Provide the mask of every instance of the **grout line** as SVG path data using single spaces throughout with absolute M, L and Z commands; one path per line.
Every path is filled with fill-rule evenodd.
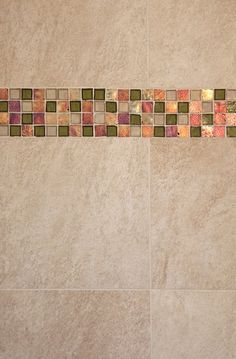
M 151 292 L 152 286 L 152 255 L 151 236 L 151 140 L 149 140 L 148 153 L 148 209 L 149 215 L 148 213 L 149 219 L 148 218 L 149 227 L 148 231 L 149 243 L 149 284 L 150 292 L 149 290 L 150 312 L 150 345 L 151 359 L 152 359 L 152 290 Z
M 103 292 L 110 291 L 115 291 L 120 292 L 124 291 L 149 292 L 161 291 L 166 292 L 166 291 L 181 292 L 236 292 L 236 289 L 185 289 L 181 288 L 181 289 L 176 288 L 168 289 L 158 289 L 153 288 L 149 289 L 125 288 L 121 289 L 109 288 L 103 288 L 105 289 L 97 288 L 84 289 L 74 288 L 0 288 L 0 292 L 9 291 L 62 291 L 76 291 L 80 292 L 97 291 L 105 291 Z

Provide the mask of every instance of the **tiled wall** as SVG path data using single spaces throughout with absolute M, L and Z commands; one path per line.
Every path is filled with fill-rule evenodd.
M 236 144 L 235 137 L 236 41 L 235 4 L 233 0 L 186 1 L 126 0 L 50 1 L 2 0 L 0 6 L 0 38 L 1 50 L 0 73 L 0 160 L 0 359 L 65 359 L 123 358 L 132 359 L 231 359 L 236 357 L 236 246 L 235 242 L 236 194 L 235 188 L 236 168 Z M 223 138 L 190 138 L 203 136 Z
M 236 137 L 236 90 L 215 89 L 189 90 L 137 89 L 71 88 L 50 88 L 46 89 L 32 88 L 15 89 L 1 88 L 0 93 L 0 135 L 5 136 L 42 137 L 46 136 L 55 137 L 66 137 L 70 136 L 77 137 L 102 137 L 106 136 L 111 137 L 224 137 Z

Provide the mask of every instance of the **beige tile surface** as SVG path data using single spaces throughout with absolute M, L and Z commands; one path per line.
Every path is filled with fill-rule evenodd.
M 230 359 L 235 358 L 236 348 L 236 291 L 153 291 L 152 298 L 152 320 L 153 328 L 152 332 L 153 346 L 153 358 L 164 359 L 198 359 L 202 358 L 217 359 Z
M 0 358 L 16 359 L 39 359 L 43 358 L 58 359 L 72 359 L 77 358 L 85 359 L 104 358 L 131 359 L 135 358 L 150 359 L 149 323 L 149 293 L 145 291 L 134 292 L 128 291 L 123 292 L 63 291 L 9 291 L 0 293 Z
M 116 139 L 84 139 L 80 140 L 71 138 L 61 139 L 50 138 L 44 139 L 9 139 L 0 140 L 1 165 L 0 178 L 1 241 L 0 250 L 2 263 L 0 287 L 5 288 L 138 288 L 149 288 L 148 232 L 148 141 L 133 139 L 121 142 Z
M 0 22 L 1 26 L 0 37 L 1 48 L 0 77 L 1 86 L 103 86 L 107 87 L 116 86 L 147 86 L 147 43 L 146 0 L 137 0 L 134 7 L 133 1 L 127 0 L 117 1 L 113 0 L 85 1 L 81 0 L 55 1 L 44 0 L 40 1 L 34 0 L 1 0 Z
M 236 169 L 236 142 L 232 140 L 191 139 L 182 140 L 166 139 L 158 141 L 154 139 L 151 143 L 151 230 L 152 252 L 152 284 L 154 288 L 184 288 L 207 289 L 236 289 L 236 231 L 235 227 L 236 209 L 236 191 L 235 187 Z
M 158 86 L 178 88 L 205 88 L 236 87 L 236 60 L 235 56 L 236 46 L 236 37 L 233 35 L 236 30 L 236 25 L 234 12 L 235 0 L 211 0 L 207 1 L 197 0 L 181 0 L 177 2 L 176 0 L 149 0 L 149 14 L 150 52 L 149 56 L 150 60 L 149 72 L 150 86 Z

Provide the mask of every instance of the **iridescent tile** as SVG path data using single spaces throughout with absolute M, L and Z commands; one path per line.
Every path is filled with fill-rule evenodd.
M 69 136 L 76 137 L 80 137 L 81 135 L 81 126 L 79 125 L 70 125 L 69 128 Z
M 215 113 L 225 113 L 226 111 L 226 102 L 224 101 L 218 101 L 220 102 L 215 102 L 214 105 L 214 109 Z
M 208 89 L 203 89 L 202 92 L 202 100 L 205 101 L 210 101 L 214 99 L 214 90 Z
M 144 126 L 146 125 L 142 126 L 142 137 L 153 137 L 154 131 L 154 127 L 152 126 Z
M 177 137 L 178 135 L 178 130 L 177 126 L 166 126 L 165 131 L 166 129 L 165 133 L 166 131 L 166 137 Z
M 117 124 L 118 120 L 117 118 L 117 114 L 110 113 L 106 113 L 105 116 L 105 122 L 108 126 L 109 125 Z
M 44 124 L 45 122 L 44 117 L 44 113 L 34 113 L 33 116 L 33 120 L 34 124 Z
M 85 112 L 93 112 L 93 102 L 91 101 L 82 101 L 82 111 Z
M 33 126 L 31 125 L 22 125 L 22 136 L 25 137 L 32 137 L 33 135 Z
M 118 123 L 121 124 L 129 124 L 129 113 L 119 113 L 118 116 Z
M 0 100 L 8 100 L 8 89 L 6 88 L 0 88 Z
M 153 100 L 154 98 L 154 90 L 152 89 L 143 89 L 142 92 L 142 99 L 145 100 Z
M 9 123 L 9 114 L 5 112 L 3 113 L 0 112 L 0 123 L 1 125 L 5 125 Z
M 155 125 L 164 125 L 165 121 L 165 115 L 163 114 L 154 114 L 154 121 Z
M 143 100 L 142 105 L 142 112 L 147 113 L 152 113 L 153 111 L 153 102 L 146 102 L 146 101 L 144 102 Z
M 138 101 L 132 101 L 134 102 L 130 102 L 130 113 L 141 113 L 142 111 L 142 103 Z
M 191 126 L 200 126 L 201 124 L 201 115 L 199 114 L 190 114 L 190 122 Z
M 187 114 L 178 114 L 178 124 L 181 125 L 187 125 L 189 122 L 189 115 Z
M 189 106 L 189 112 L 192 113 L 201 113 L 202 111 L 202 105 L 201 101 L 190 101 Z
M 201 90 L 191 90 L 191 94 L 190 97 L 192 101 L 200 101 L 201 99 Z
M 156 101 L 161 100 L 159 101 L 165 100 L 165 90 L 159 89 L 154 89 L 154 100 Z
M 236 101 L 236 90 L 234 89 L 232 90 L 227 90 L 226 93 L 226 98 L 227 100 L 231 100 Z
M 226 116 L 226 123 L 227 125 L 236 126 L 236 113 L 227 113 Z
M 213 137 L 213 126 L 202 126 L 201 138 L 202 137 Z
M 57 106 L 58 112 L 64 112 L 64 113 L 69 111 L 69 102 L 67 101 L 58 101 L 58 108 Z
M 190 130 L 189 126 L 185 125 L 178 125 L 177 127 L 178 137 L 189 137 L 190 135 Z
M 129 90 L 127 89 L 119 89 L 118 92 L 118 100 L 121 101 L 129 101 Z
M 41 88 L 42 89 L 34 89 L 34 100 L 39 101 L 41 101 L 45 99 L 45 90 Z
M 94 120 L 93 122 L 93 113 L 83 113 L 82 116 L 82 120 L 83 124 L 93 124 Z
M 118 136 L 121 137 L 130 137 L 130 126 L 128 126 L 122 125 L 118 127 Z
M 69 96 L 70 100 L 74 101 L 76 100 L 80 100 L 81 98 L 81 89 L 77 88 L 71 88 L 73 89 L 69 89 Z
M 236 113 L 236 101 L 228 101 L 227 104 L 227 112 L 232 113 Z
M 130 126 L 130 136 L 133 137 L 140 137 L 141 135 L 141 126 Z
M 202 102 L 202 112 L 205 113 L 209 113 L 213 112 L 213 102 L 211 101 L 207 101 L 209 102 Z
M 216 137 L 225 137 L 225 127 L 223 126 L 214 126 L 213 131 L 213 136 Z
M 107 89 L 106 92 L 106 100 L 110 101 L 111 100 L 117 100 L 118 98 L 118 90 L 116 89 Z
M 149 113 L 143 113 L 142 116 L 142 124 L 145 125 L 153 125 L 154 121 L 154 115 Z
M 57 124 L 57 114 L 53 113 L 46 113 L 46 121 L 45 119 L 46 124 Z
M 170 101 L 166 102 L 166 112 L 169 113 L 176 113 L 177 111 L 177 102 L 173 101 Z
M 33 112 L 37 112 L 41 113 L 39 112 L 44 112 L 45 110 L 45 102 L 43 101 L 34 101 L 33 104 Z
M 9 112 L 20 112 L 20 101 L 9 101 Z
M 106 136 L 106 126 L 104 125 L 96 125 L 95 128 L 95 136 L 98 137 L 102 137 Z
M 189 99 L 189 90 L 177 90 L 177 97 L 178 101 L 188 101 Z
M 20 124 L 21 120 L 20 119 L 20 114 L 18 113 L 10 113 L 10 124 Z
M 222 113 L 218 113 L 214 114 L 214 124 L 219 125 L 225 125 L 226 123 L 226 114 Z
M 62 113 L 64 114 L 58 114 L 57 116 L 57 120 L 59 125 L 68 125 L 69 123 L 69 114 Z

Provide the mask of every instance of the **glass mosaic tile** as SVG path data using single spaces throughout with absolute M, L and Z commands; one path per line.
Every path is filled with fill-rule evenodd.
M 93 88 L 55 88 L 0 88 L 0 137 L 8 136 L 15 137 L 128 137 L 142 137 L 146 138 L 155 137 L 178 137 L 182 138 L 189 137 L 236 137 L 236 89 L 171 89 L 149 88 L 145 89 L 135 88 L 121 88 L 117 89 Z

